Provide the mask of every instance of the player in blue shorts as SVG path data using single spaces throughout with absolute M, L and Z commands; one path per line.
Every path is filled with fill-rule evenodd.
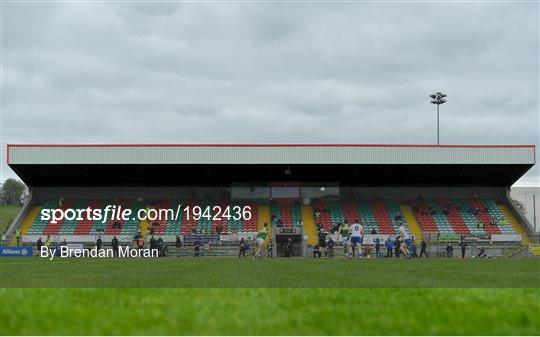
M 407 232 L 407 231 L 403 225 L 402 224 L 399 228 L 400 249 L 403 252 L 405 259 L 411 259 L 411 256 L 408 250 L 409 243 L 410 239 L 410 235 Z
M 357 221 L 351 225 L 350 228 L 350 243 L 349 248 L 351 251 L 349 255 L 349 258 L 354 258 L 356 248 L 358 251 L 358 256 L 361 257 L 361 246 L 363 242 L 364 233 L 364 229 L 363 227 L 359 222 L 359 220 L 355 220 Z

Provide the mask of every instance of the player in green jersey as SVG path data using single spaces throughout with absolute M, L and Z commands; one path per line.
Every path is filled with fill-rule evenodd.
M 345 257 L 348 257 L 349 253 L 348 247 L 349 243 L 349 239 L 350 229 L 348 224 L 346 220 L 339 228 L 339 232 L 341 236 L 341 242 L 343 245 L 344 249 Z
M 253 259 L 258 258 L 262 258 L 261 254 L 264 244 L 266 238 L 269 234 L 268 225 L 267 223 L 264 223 L 263 227 L 258 231 L 257 238 L 257 243 L 258 247 Z

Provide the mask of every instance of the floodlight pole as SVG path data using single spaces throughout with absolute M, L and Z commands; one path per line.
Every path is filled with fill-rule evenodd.
M 440 132 L 439 115 L 439 104 L 437 104 L 437 145 L 440 145 L 440 136 L 439 138 Z
M 429 96 L 431 99 L 432 97 L 431 103 L 437 105 L 437 145 L 440 145 L 440 125 L 439 120 L 440 122 L 439 113 L 439 106 L 442 104 L 446 103 L 446 98 L 445 98 L 447 95 L 440 92 L 436 92 L 436 93 Z

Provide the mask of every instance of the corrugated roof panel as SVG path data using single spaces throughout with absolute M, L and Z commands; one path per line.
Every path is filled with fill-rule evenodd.
M 410 146 L 398 145 L 55 145 L 54 145 L 8 145 L 8 161 L 9 165 L 30 164 L 535 164 L 535 145 L 501 146 L 436 146 L 414 145 Z

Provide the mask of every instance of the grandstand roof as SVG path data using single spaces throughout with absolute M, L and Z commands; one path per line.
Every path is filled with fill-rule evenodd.
M 365 144 L 8 144 L 7 153 L 8 164 L 24 181 L 39 184 L 92 183 L 121 183 L 138 184 L 144 177 L 146 184 L 166 183 L 157 181 L 155 175 L 160 175 L 169 182 L 174 181 L 178 183 L 218 181 L 222 184 L 231 179 L 247 181 L 282 180 L 310 180 L 345 181 L 350 183 L 367 184 L 386 182 L 396 184 L 416 184 L 422 181 L 443 184 L 472 184 L 475 179 L 479 184 L 504 185 L 513 183 L 535 163 L 535 145 L 387 145 Z M 296 173 L 283 178 L 283 165 L 295 166 Z M 172 178 L 172 171 L 185 175 L 184 179 Z M 146 171 L 142 177 L 140 170 Z
M 207 144 L 167 144 L 139 145 L 135 144 L 67 145 L 10 145 L 8 147 L 8 165 L 34 164 L 412 164 L 534 164 L 535 160 L 534 145 L 506 145 L 502 146 L 464 145 L 375 145 L 353 144 Z

